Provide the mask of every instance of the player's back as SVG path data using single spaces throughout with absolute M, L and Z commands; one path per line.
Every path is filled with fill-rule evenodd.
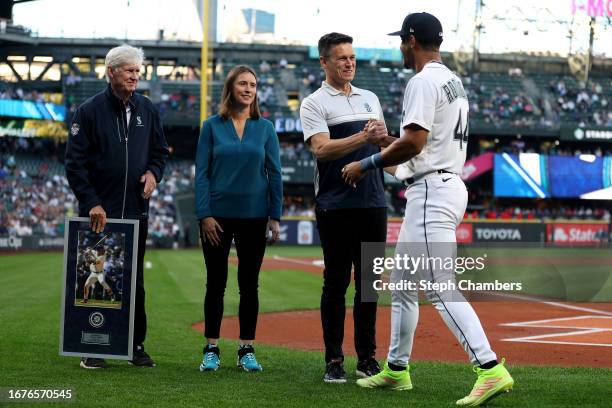
M 404 97 L 404 110 L 402 116 L 401 135 L 404 127 L 412 123 L 419 125 L 429 131 L 426 144 L 420 154 L 402 165 L 401 178 L 418 177 L 440 169 L 460 175 L 465 162 L 468 134 L 468 115 L 469 105 L 466 94 L 461 81 L 457 75 L 441 63 L 433 61 L 426 64 L 422 71 L 413 77 L 407 85 Z

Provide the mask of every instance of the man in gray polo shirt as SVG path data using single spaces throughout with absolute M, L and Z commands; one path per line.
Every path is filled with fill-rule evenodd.
M 353 161 L 358 161 L 380 151 L 380 147 L 389 144 L 395 139 L 387 135 L 383 114 L 378 98 L 374 93 L 351 85 L 356 69 L 356 61 L 351 36 L 337 33 L 329 33 L 320 38 L 318 46 L 321 65 L 327 77 L 319 89 L 303 100 L 300 111 L 305 141 L 316 158 L 315 180 L 316 216 L 325 262 L 323 290 L 321 300 L 321 314 L 325 347 L 326 372 L 323 381 L 335 383 L 346 383 L 346 376 L 343 366 L 344 355 L 342 349 L 345 313 L 345 294 L 351 279 L 351 270 L 354 265 L 356 291 L 354 301 L 355 346 L 358 357 L 356 375 L 365 378 L 381 371 L 375 358 L 375 327 L 377 302 L 362 302 L 361 271 L 361 242 L 386 242 L 387 219 L 382 170 L 368 173 L 364 179 L 354 186 L 347 185 L 342 178 L 342 167 Z

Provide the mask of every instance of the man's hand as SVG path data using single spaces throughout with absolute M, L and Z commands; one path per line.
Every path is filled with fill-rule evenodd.
M 104 210 L 101 205 L 94 206 L 89 212 L 90 222 L 90 226 L 93 232 L 99 233 L 103 231 L 105 227 L 106 221 L 106 214 Z
M 220 237 L 219 233 L 222 233 L 223 231 L 221 227 L 216 220 L 212 217 L 207 217 L 203 219 L 202 218 L 200 227 L 205 238 L 210 241 L 211 245 L 217 247 L 220 243 Z
M 152 172 L 148 170 L 142 175 L 140 179 L 140 183 L 144 183 L 144 187 L 143 196 L 145 199 L 149 199 L 154 191 L 156 187 L 156 182 L 155 177 Z
M 377 145 L 381 144 L 384 140 L 388 134 L 387 131 L 385 122 L 381 120 L 370 119 L 365 126 L 364 131 L 366 134 L 366 139 L 369 143 Z
M 280 237 L 280 226 L 279 221 L 271 219 L 270 219 L 267 224 L 266 231 L 266 235 L 267 237 L 269 234 L 268 242 L 271 245 L 275 243 Z M 270 234 L 267 232 L 270 231 Z
M 360 162 L 353 162 L 344 166 L 342 170 L 342 176 L 345 182 L 350 185 L 356 188 L 356 184 L 365 174 L 361 170 L 361 166 Z

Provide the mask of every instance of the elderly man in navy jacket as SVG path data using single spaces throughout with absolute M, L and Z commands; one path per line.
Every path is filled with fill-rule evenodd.
M 128 45 L 123 45 L 109 50 L 105 60 L 106 76 L 109 83 L 106 89 L 85 101 L 77 110 L 70 127 L 65 164 L 68 181 L 79 202 L 79 216 L 89 217 L 92 230 L 99 233 L 104 229 L 107 218 L 139 219 L 137 270 L 137 281 L 135 299 L 134 343 L 133 365 L 152 367 L 156 365 L 145 351 L 143 345 L 146 334 L 145 294 L 143 278 L 143 262 L 147 235 L 149 199 L 162 178 L 166 160 L 169 152 L 158 111 L 149 99 L 135 92 L 144 56 L 142 50 Z M 83 358 L 80 365 L 85 368 L 108 368 L 103 359 Z

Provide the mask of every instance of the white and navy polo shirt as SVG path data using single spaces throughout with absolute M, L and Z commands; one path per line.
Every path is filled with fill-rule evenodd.
M 321 88 L 304 99 L 301 104 L 300 113 L 305 142 L 314 135 L 320 133 L 328 133 L 331 139 L 340 139 L 351 136 L 363 130 L 369 119 L 376 119 L 385 120 L 379 100 L 373 92 L 352 86 L 349 96 L 323 81 Z M 375 208 L 386 207 L 386 202 L 384 194 L 383 173 L 382 169 L 367 172 L 364 178 L 358 182 L 355 188 L 345 183 L 341 174 L 343 166 L 354 161 L 358 161 L 380 151 L 379 147 L 371 144 L 367 144 L 339 159 L 327 162 L 321 162 L 317 160 L 315 170 L 315 184 L 316 206 L 320 210 L 359 208 Z

